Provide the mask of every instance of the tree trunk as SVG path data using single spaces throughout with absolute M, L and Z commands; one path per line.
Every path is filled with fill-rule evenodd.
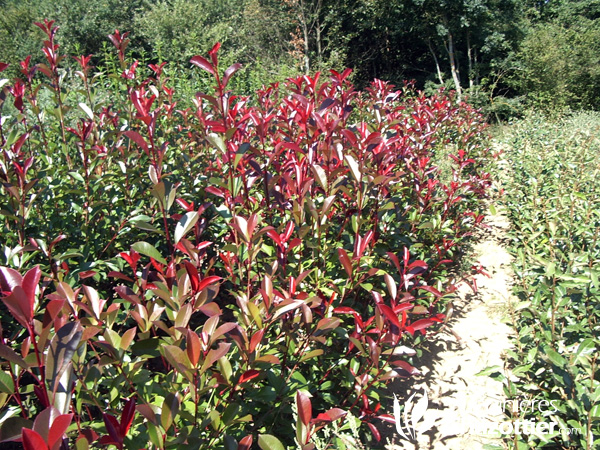
M 433 57 L 435 62 L 438 79 L 442 87 L 445 83 L 438 59 L 436 54 L 431 44 L 431 41 L 428 39 L 427 43 L 430 51 Z
M 309 49 L 309 45 L 308 38 L 309 40 L 308 32 L 308 28 L 305 22 L 303 22 L 302 27 L 303 32 L 304 48 L 304 58 L 305 74 L 309 74 L 310 72 L 310 66 Z
M 321 31 L 321 25 L 319 17 L 317 15 L 316 22 L 315 30 L 316 32 L 316 36 L 317 56 L 318 64 L 321 65 L 323 61 L 322 60 L 322 52 Z
M 448 47 L 447 47 L 452 77 L 454 82 L 456 91 L 457 91 L 458 99 L 460 101 L 462 97 L 462 91 L 459 74 L 455 59 L 455 54 L 453 38 L 452 34 L 448 28 L 447 39 L 448 37 Z
M 472 89 L 474 85 L 473 72 L 473 58 L 469 32 L 467 32 L 467 45 L 468 67 L 468 72 L 469 88 Z

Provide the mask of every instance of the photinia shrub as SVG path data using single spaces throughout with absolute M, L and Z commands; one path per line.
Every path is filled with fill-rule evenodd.
M 43 49 L 48 63 L 30 67 L 29 59 L 20 64 L 24 79 L 4 83 L 7 114 L 1 118 L 2 231 L 5 261 L 0 273 L 3 300 L 0 385 L 1 439 L 30 445 L 90 447 L 248 449 L 255 443 L 262 449 L 345 447 L 334 435 L 324 445 L 318 436 L 325 427 L 349 428 L 362 425 L 379 441 L 381 420 L 392 420 L 380 398 L 388 380 L 418 374 L 411 361 L 430 328 L 444 321 L 444 300 L 468 274 L 454 274 L 462 245 L 482 220 L 483 203 L 490 181 L 483 120 L 477 112 L 444 93 L 427 98 L 407 84 L 400 90 L 378 79 L 364 92 L 356 92 L 349 80 L 350 70 L 300 77 L 259 90 L 253 98 L 237 97 L 227 86 L 241 66 L 219 67 L 219 43 L 205 56 L 193 56 L 191 63 L 214 87 L 189 99 L 178 99 L 166 65 L 156 63 L 145 68 L 127 55 L 127 33 L 110 35 L 119 56 L 115 72 L 94 74 L 90 55 L 77 57 L 78 69 L 71 78 L 62 71 L 53 21 L 38 24 L 48 36 Z

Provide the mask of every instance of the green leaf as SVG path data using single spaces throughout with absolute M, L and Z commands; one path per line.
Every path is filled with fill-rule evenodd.
M 63 373 L 67 370 L 71 370 L 71 360 L 81 339 L 83 331 L 81 324 L 78 322 L 69 322 L 59 329 L 51 342 L 49 351 L 46 360 L 45 374 L 50 386 L 51 392 L 55 393 L 59 391 L 69 390 L 71 386 L 63 386 L 60 383 Z
M 84 182 L 84 178 L 78 173 L 73 171 L 69 172 L 68 172 L 71 177 L 78 181 L 82 182 L 82 183 Z
M 519 365 L 515 367 L 512 371 L 512 374 L 516 376 L 520 376 L 529 372 L 532 367 L 532 364 L 527 364 L 523 365 Z
M 187 213 L 181 217 L 176 226 L 174 237 L 174 244 L 177 244 L 190 230 L 196 223 L 198 221 L 199 215 L 197 211 Z
M 3 371 L 0 371 L 0 392 L 2 392 L 8 394 L 14 394 L 15 392 L 15 386 L 12 377 L 7 373 Z
M 260 390 L 252 392 L 251 396 L 254 401 L 259 401 L 263 403 L 271 403 L 275 401 L 277 397 L 277 392 L 274 387 L 270 386 L 263 386 Z
M 551 363 L 557 366 L 558 367 L 563 367 L 566 363 L 565 359 L 559 354 L 548 346 L 544 346 L 544 351 L 546 354 Z
M 246 152 L 250 149 L 250 144 L 248 143 L 245 143 L 241 144 L 236 152 L 233 165 L 234 169 L 236 169 L 239 163 L 243 157 Z
M 237 417 L 240 409 L 240 405 L 234 402 L 228 405 L 223 413 L 221 418 L 222 422 L 226 425 L 230 425 Z
M 161 424 L 164 430 L 168 431 L 172 424 L 175 418 L 178 414 L 180 405 L 179 397 L 179 393 L 169 393 L 165 398 L 161 410 Z
M 556 264 L 553 262 L 549 262 L 546 266 L 545 270 L 546 274 L 546 276 L 551 277 L 555 275 L 556 271 Z
M 259 435 L 258 442 L 259 447 L 263 450 L 285 450 L 285 449 L 281 442 L 275 437 L 271 435 L 267 434 L 262 434 L 264 435 Z
M 159 349 L 164 343 L 159 337 L 155 337 L 138 341 L 134 343 L 131 347 L 131 351 L 135 356 L 142 357 L 159 357 L 160 355 Z
M 159 252 L 154 246 L 144 241 L 139 241 L 132 245 L 133 250 L 144 255 L 152 258 L 162 264 L 166 264 L 166 261 Z
M 321 166 L 317 164 L 312 164 L 311 168 L 315 177 L 322 189 L 326 191 L 327 189 L 327 178 L 326 174 L 324 170 Z
M 358 165 L 355 159 L 350 155 L 345 155 L 344 158 L 346 161 L 350 169 L 352 175 L 354 179 L 358 182 L 360 181 L 361 177 L 361 173 Z
M 597 347 L 596 343 L 593 338 L 588 338 L 581 342 L 578 347 L 575 353 L 576 360 L 580 362 L 587 361 L 589 356 L 595 352 Z
M 221 136 L 215 133 L 209 133 L 206 137 L 206 138 L 211 144 L 219 149 L 222 153 L 226 153 L 226 149 L 225 144 Z
M 0 442 L 5 442 L 9 440 L 13 440 L 21 436 L 21 432 L 23 428 L 32 429 L 34 423 L 30 420 L 19 417 L 10 417 L 3 422 L 0 426 Z
M 323 354 L 325 350 L 321 349 L 316 349 L 311 351 L 310 351 L 302 356 L 300 359 L 300 362 L 303 362 L 310 359 L 314 358 Z
M 476 374 L 476 376 L 488 376 L 495 373 L 501 373 L 502 369 L 499 365 L 495 365 L 486 368 Z
M 89 444 L 88 440 L 84 437 L 79 437 L 76 442 L 75 445 L 75 450 L 88 450 L 89 448 Z
M 28 370 L 29 366 L 21 356 L 20 356 L 13 350 L 5 344 L 0 344 L 0 358 L 4 359 L 17 365 L 24 369 Z
M 224 446 L 225 450 L 237 450 L 238 448 L 238 443 L 233 437 L 226 434 L 224 436 Z
M 90 107 L 85 104 L 86 103 L 81 102 L 80 101 L 79 106 L 86 114 L 91 120 L 94 120 L 94 114 Z

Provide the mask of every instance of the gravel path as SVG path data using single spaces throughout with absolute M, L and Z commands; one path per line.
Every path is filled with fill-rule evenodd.
M 467 286 L 461 288 L 455 304 L 453 317 L 449 322 L 452 332 L 442 331 L 431 341 L 430 350 L 415 365 L 423 374 L 405 384 L 399 382 L 391 386 L 391 390 L 399 397 L 400 403 L 406 402 L 414 392 L 413 404 L 417 404 L 421 398 L 421 407 L 425 406 L 424 393 L 428 394 L 427 409 L 416 425 L 416 439 L 411 441 L 403 438 L 392 428 L 388 429 L 385 438 L 387 442 L 386 450 L 422 449 L 481 450 L 484 444 L 495 444 L 501 446 L 501 442 L 494 438 L 494 433 L 480 433 L 481 428 L 490 426 L 493 431 L 503 419 L 501 408 L 504 397 L 501 383 L 484 376 L 476 376 L 477 373 L 490 366 L 503 366 L 503 355 L 510 346 L 511 328 L 502 321 L 510 311 L 512 278 L 511 257 L 503 245 L 509 225 L 507 218 L 499 211 L 485 220 L 490 229 L 484 230 L 478 242 L 473 248 L 473 259 L 480 262 L 490 278 L 483 275 L 476 275 L 478 290 L 476 294 Z M 412 427 L 405 427 L 407 436 Z M 421 414 L 413 413 L 413 418 Z

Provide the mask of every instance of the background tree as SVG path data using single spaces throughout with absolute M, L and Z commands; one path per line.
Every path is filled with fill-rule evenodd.
M 47 18 L 56 19 L 60 29 L 57 38 L 63 54 L 99 54 L 107 43 L 106 36 L 116 29 L 130 32 L 130 50 L 136 58 L 149 62 L 168 61 L 179 67 L 187 67 L 191 56 L 204 53 L 218 40 L 223 44 L 222 63 L 242 62 L 245 66 L 234 82 L 241 92 L 251 92 L 262 85 L 303 72 L 351 67 L 353 80 L 360 89 L 375 77 L 400 85 L 406 80 L 414 80 L 419 88 L 436 89 L 442 86 L 455 90 L 475 104 L 499 116 L 513 113 L 516 107 L 600 108 L 600 0 L 202 0 L 129 0 L 3 0 L 0 22 L 0 61 L 11 63 L 10 75 L 18 74 L 18 62 L 31 54 L 34 62 L 39 61 L 39 30 L 31 23 Z

